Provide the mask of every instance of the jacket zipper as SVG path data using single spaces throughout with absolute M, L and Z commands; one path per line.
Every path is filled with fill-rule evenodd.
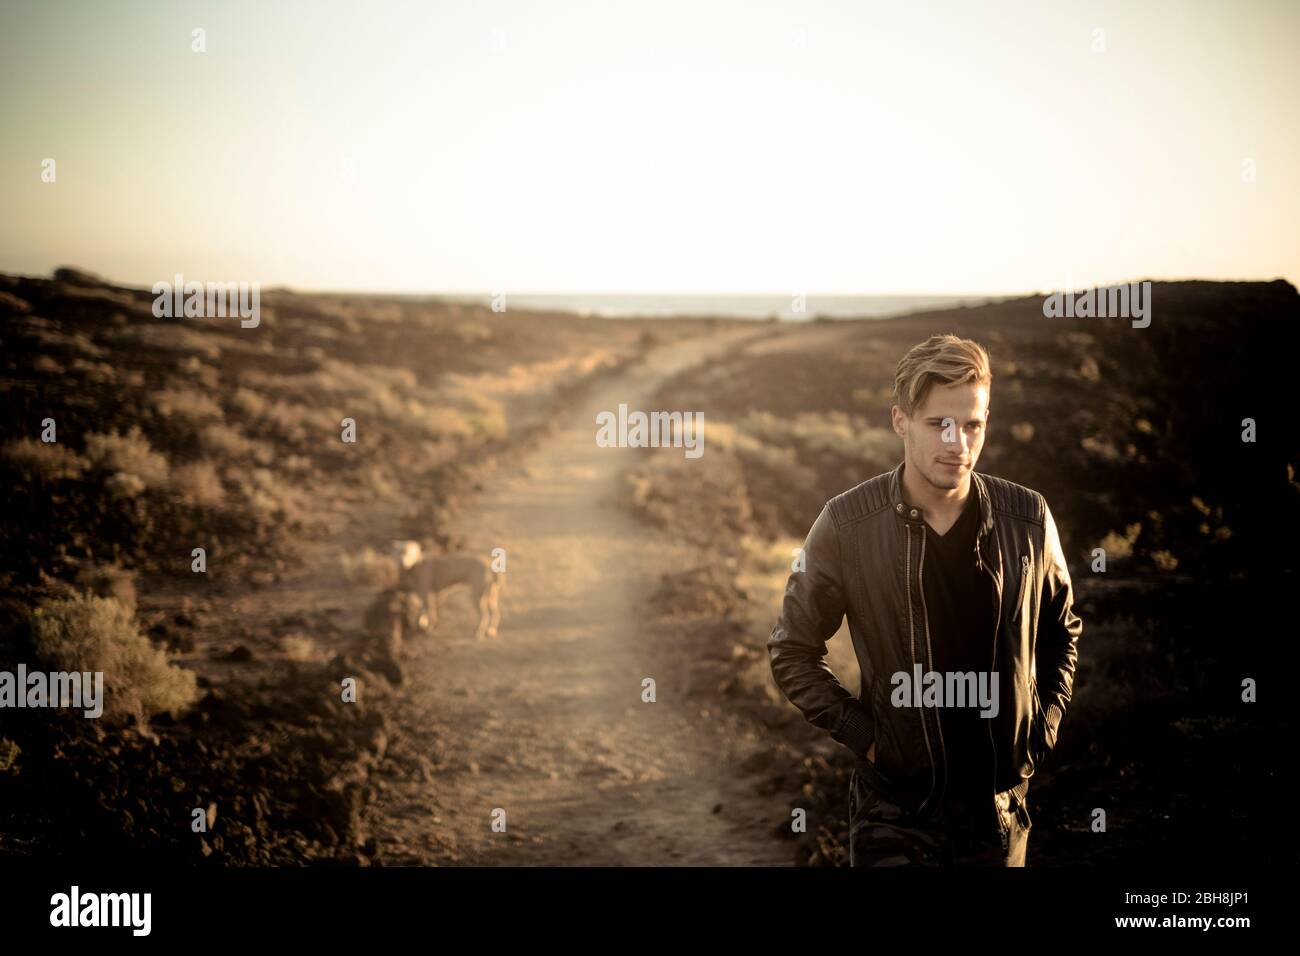
M 927 668 L 933 669 L 933 659 L 928 622 L 928 610 L 924 600 L 923 577 L 923 568 L 926 536 L 923 528 L 920 532 L 921 542 L 921 552 L 918 564 L 918 583 L 926 640 Z M 941 802 L 946 790 L 948 774 L 946 762 L 946 751 L 944 746 L 940 714 L 936 712 L 935 719 L 939 742 L 939 750 L 943 766 L 942 787 L 940 788 L 938 801 Z
M 1029 570 L 1029 559 L 1027 555 L 1021 555 L 1021 562 L 1022 573 L 1017 602 L 1016 620 L 1019 620 L 1026 590 Z M 992 724 L 991 720 L 988 728 L 993 751 L 994 779 L 994 792 L 997 793 L 997 761 L 996 746 L 993 742 Z M 1002 847 L 1005 852 L 1009 847 L 1009 832 L 1008 827 L 1002 825 L 1001 813 L 999 811 L 999 824 Z M 992 665 L 996 670 L 996 659 L 997 633 L 1000 628 L 1000 609 L 994 632 L 993 658 Z M 1008 811 L 1014 812 L 1011 807 L 1009 797 L 1008 802 Z M 1032 722 L 1030 747 L 1032 747 Z
M 1018 621 L 1022 613 L 1026 592 L 1030 560 L 1028 555 L 1021 555 L 1021 566 L 1022 570 L 1014 620 Z
M 992 719 L 987 721 L 987 727 L 993 761 L 993 780 L 992 789 L 995 796 L 997 792 L 998 766 L 996 744 L 993 732 Z M 1000 601 L 993 632 L 990 675 L 997 671 L 997 640 L 1000 627 Z M 1002 823 L 1001 809 L 997 807 L 1001 843 L 1003 851 L 1009 850 L 1009 834 L 1006 827 Z M 996 587 L 996 577 L 992 580 Z
M 994 594 L 997 599 L 992 636 L 990 667 L 990 676 L 997 670 L 997 642 L 1001 621 L 1001 591 L 997 587 L 997 579 L 984 563 L 977 539 L 975 551 L 978 569 L 989 574 L 990 582 L 994 589 Z M 992 757 L 993 772 L 991 789 L 995 802 L 995 810 L 998 820 L 1001 844 L 1004 851 L 1009 848 L 1009 834 L 1003 824 L 1000 809 L 996 805 L 997 781 L 997 752 L 991 717 L 986 724 Z
M 906 537 L 906 571 L 905 575 L 908 601 L 909 639 L 911 655 L 914 667 L 917 663 L 913 604 L 911 582 L 911 541 L 912 529 L 911 525 L 905 523 Z M 937 784 L 936 767 L 933 751 L 930 744 L 924 709 L 923 707 L 919 709 L 922 726 L 923 736 L 931 763 L 932 771 L 932 789 L 918 812 L 922 812 L 930 802 Z
M 1042 709 L 1041 702 L 1036 687 L 1036 683 L 1031 683 L 1030 687 L 1031 691 L 1031 718 L 1030 737 L 1028 745 L 1030 760 L 1033 765 L 1035 770 L 1037 769 L 1037 762 L 1034 751 L 1034 730 L 1037 724 L 1040 713 Z

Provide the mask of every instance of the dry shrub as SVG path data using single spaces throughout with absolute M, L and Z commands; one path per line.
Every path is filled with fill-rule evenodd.
M 248 438 L 236 428 L 220 422 L 204 426 L 199 433 L 200 445 L 205 453 L 224 460 L 250 458 L 262 463 L 268 463 L 274 459 L 274 451 L 264 443 Z
M 53 482 L 65 479 L 79 479 L 87 463 L 79 455 L 56 442 L 47 443 L 31 438 L 22 438 L 5 443 L 0 453 L 12 469 L 30 479 Z
M 242 386 L 237 388 L 230 399 L 230 403 L 236 412 L 248 419 L 254 419 L 259 417 L 265 412 L 268 403 L 264 397 L 254 390 Z
M 195 462 L 180 466 L 174 470 L 171 482 L 171 490 L 184 504 L 198 508 L 218 508 L 225 502 L 225 491 L 215 465 L 209 462 Z
M 109 354 L 106 350 L 97 345 L 84 333 L 64 333 L 56 328 L 36 327 L 29 332 L 36 340 L 43 351 L 77 355 L 92 359 L 105 358 Z M 26 325 L 31 328 L 30 319 Z
M 203 362 L 196 356 L 190 356 L 179 363 L 179 368 L 189 380 L 210 390 L 215 390 L 220 382 L 220 373 L 218 369 Z
M 89 382 L 102 385 L 113 385 L 118 383 L 119 377 L 116 368 L 104 362 L 89 361 L 82 358 L 76 358 L 71 365 L 72 370 L 79 373 Z
M 136 608 L 135 572 L 123 568 L 115 564 L 86 564 L 77 571 L 75 582 L 83 590 L 98 596 L 117 600 L 126 610 L 129 615 L 134 615 Z
M 464 414 L 477 436 L 484 440 L 504 440 L 508 432 L 508 424 L 504 406 L 499 402 L 484 396 L 466 392 L 461 398 L 465 409 Z
M 138 476 L 131 473 L 118 471 L 114 473 L 106 479 L 104 487 L 109 496 L 114 499 L 133 498 L 138 496 L 146 490 L 146 483 Z
M 344 552 L 339 558 L 344 575 L 350 582 L 384 589 L 395 587 L 398 580 L 398 569 L 395 561 L 391 556 L 377 552 L 368 545 L 354 554 Z
M 299 633 L 291 633 L 280 638 L 279 642 L 281 653 L 289 660 L 303 663 L 323 659 L 323 652 L 310 637 Z
M 1080 444 L 1085 451 L 1107 463 L 1114 463 L 1122 461 L 1123 457 L 1116 444 L 1111 439 L 1097 436 L 1086 436 L 1081 439 Z
M 320 434 L 327 433 L 340 418 L 329 419 L 319 408 L 277 400 L 265 407 L 261 417 L 264 425 L 287 442 L 298 444 L 305 443 L 313 432 Z
M 307 499 L 303 491 L 280 480 L 276 473 L 266 468 L 227 469 L 225 473 L 227 479 L 237 485 L 239 493 L 249 512 L 263 519 L 279 518 L 291 523 L 302 521 L 307 508 Z
M 129 349 L 134 345 L 186 354 L 188 358 L 202 356 L 211 361 L 219 361 L 222 351 L 221 343 L 215 336 L 179 325 L 174 322 L 163 324 L 153 324 L 135 325 L 113 334 L 119 344 Z
M 115 430 L 105 433 L 92 433 L 87 435 L 85 456 L 95 468 L 135 476 L 147 486 L 157 486 L 165 483 L 169 475 L 169 466 L 166 457 L 154 451 L 138 426 L 134 426 L 124 435 Z
M 31 308 L 30 303 L 8 292 L 0 290 L 0 312 L 23 314 L 30 312 Z
M 223 420 L 224 415 L 220 405 L 208 395 L 198 390 L 189 388 L 168 388 L 155 393 L 154 404 L 157 411 L 166 418 L 179 417 L 195 423 Z
M 1175 571 L 1180 563 L 1178 559 L 1171 551 L 1164 549 L 1152 551 L 1150 556 L 1154 564 L 1162 571 Z
M 39 657 L 58 670 L 104 673 L 104 718 L 134 717 L 142 729 L 147 730 L 149 717 L 165 712 L 177 715 L 191 706 L 199 697 L 195 673 L 170 665 L 166 654 L 152 645 L 140 632 L 132 614 L 118 599 L 80 593 L 71 597 L 48 600 L 32 613 L 31 624 L 34 647 Z
M 847 461 L 860 462 L 885 470 L 897 457 L 897 436 L 889 429 L 869 425 L 862 416 L 851 416 L 843 412 L 835 411 L 826 413 L 801 412 L 792 418 L 779 417 L 767 412 L 754 412 L 743 417 L 738 424 L 740 429 L 762 442 L 780 447 L 797 447 L 821 454 L 832 455 Z
M 402 490 L 392 479 L 390 470 L 380 463 L 374 463 L 364 469 L 359 479 L 359 484 L 373 493 L 377 500 L 398 502 L 405 500 Z
M 1123 535 L 1112 530 L 1100 541 L 1100 546 L 1106 553 L 1108 559 L 1120 559 L 1132 557 L 1134 545 L 1142 530 L 1142 526 L 1140 522 L 1128 524 Z
M 244 382 L 294 398 L 294 403 L 278 402 L 264 410 L 269 425 L 289 440 L 302 440 L 306 428 L 331 427 L 343 416 L 334 411 L 345 407 L 352 416 L 358 411 L 385 421 L 389 426 L 438 439 L 471 440 L 501 438 L 506 435 L 506 418 L 502 404 L 470 387 L 453 375 L 440 388 L 421 387 L 414 372 L 407 368 L 357 364 L 326 358 L 318 369 L 306 374 L 273 378 L 255 372 L 243 375 Z
M 1034 425 L 1031 422 L 1025 421 L 1015 423 L 1010 426 L 1010 432 L 1013 438 L 1018 442 L 1027 443 L 1033 440 L 1035 433 Z

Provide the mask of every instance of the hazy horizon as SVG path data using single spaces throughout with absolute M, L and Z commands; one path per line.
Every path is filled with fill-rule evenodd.
M 669 299 L 714 298 L 790 299 L 793 293 L 783 290 L 734 291 L 730 290 L 679 291 L 562 289 L 558 290 L 508 289 L 509 296 L 519 298 L 636 298 L 640 297 Z M 490 289 L 381 288 L 310 285 L 258 280 L 262 292 L 285 291 L 310 295 L 347 295 L 470 300 L 492 296 Z M 828 292 L 816 290 L 801 291 L 809 299 L 1011 299 L 1068 290 L 1068 285 L 1057 285 L 989 292 L 871 291 Z M 147 289 L 157 282 L 171 282 L 175 274 L 134 281 L 107 274 L 78 262 L 58 261 L 45 269 L 29 270 L 0 267 L 0 273 L 26 276 L 30 278 L 49 278 L 56 269 L 69 268 L 96 276 L 108 284 L 125 288 Z M 1165 276 L 1142 275 L 1118 278 L 1108 284 L 1122 284 L 1145 281 L 1156 283 L 1197 282 L 1269 282 L 1281 279 L 1299 287 L 1296 281 L 1286 276 L 1218 276 L 1196 275 Z M 185 280 L 220 282 L 228 280 L 216 275 L 184 275 Z M 1085 283 L 1075 283 L 1074 290 L 1082 290 L 1089 286 Z
M 800 322 L 818 318 L 845 319 L 892 318 L 926 311 L 971 307 L 1060 292 L 1080 291 L 1087 287 L 1080 285 L 992 294 L 862 293 L 802 293 L 797 311 L 795 298 L 785 292 L 707 292 L 691 293 L 663 292 L 534 292 L 526 290 L 508 292 L 505 304 L 512 310 L 563 312 L 607 318 L 685 318 L 715 316 L 723 318 L 764 320 L 771 318 Z M 492 306 L 495 297 L 487 290 L 383 290 L 356 288 L 314 288 L 276 283 L 258 284 L 261 294 L 367 298 L 386 298 Z M 1286 278 L 1260 279 L 1223 279 L 1203 277 L 1160 278 L 1143 276 L 1121 282 L 1268 282 Z M 111 286 L 148 291 L 153 283 L 126 282 L 66 263 L 60 267 L 90 272 Z M 25 275 L 34 278 L 48 278 L 49 272 Z M 175 283 L 176 275 L 157 281 Z M 187 283 L 197 277 L 181 275 Z M 221 282 L 208 276 L 204 281 Z

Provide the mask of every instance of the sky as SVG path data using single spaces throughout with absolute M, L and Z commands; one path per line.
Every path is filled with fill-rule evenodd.
M 173 278 L 371 291 L 725 294 L 1009 294 L 1151 278 L 1300 279 L 1300 56 L 1300 2 L 1273 0 L 1065 3 L 661 0 L 577 3 L 564 0 L 433 2 L 79 2 L 3 0 L 0 24 L 0 271 L 39 274 L 71 264 L 135 286 Z

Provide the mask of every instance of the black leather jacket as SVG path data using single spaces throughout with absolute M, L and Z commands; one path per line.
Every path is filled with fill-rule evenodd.
M 883 797 L 921 818 L 940 807 L 946 780 L 945 749 L 935 707 L 894 707 L 890 700 L 894 672 L 932 671 L 931 640 L 921 582 L 925 556 L 925 518 L 901 498 L 902 464 L 827 501 L 804 543 L 805 568 L 789 575 L 780 616 L 767 643 L 773 676 L 779 688 L 813 725 L 826 729 L 857 756 L 857 770 Z M 1031 775 L 1054 746 L 1070 699 L 1082 621 L 1074 612 L 1071 580 L 1053 518 L 1042 494 L 1007 480 L 972 472 L 972 491 L 978 495 L 979 521 L 975 552 L 976 565 L 989 574 L 999 624 L 989 636 L 990 669 L 1001 672 L 998 717 L 988 719 L 994 754 L 990 795 L 1010 789 L 1023 799 Z M 837 632 L 845 615 L 862 676 L 857 697 L 844 687 L 825 663 L 826 641 Z M 876 747 L 873 763 L 865 757 L 873 742 Z

